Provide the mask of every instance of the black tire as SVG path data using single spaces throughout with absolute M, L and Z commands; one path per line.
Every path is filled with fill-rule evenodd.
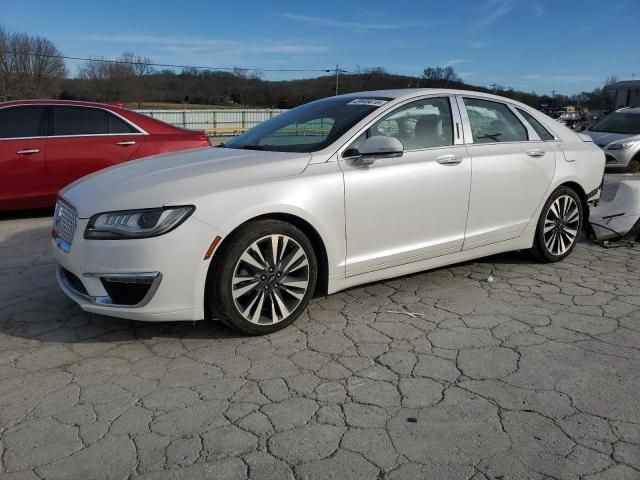
M 264 335 L 283 329 L 294 321 L 306 308 L 314 292 L 318 273 L 317 260 L 312 244 L 304 233 L 296 227 L 284 221 L 267 219 L 253 222 L 242 226 L 227 239 L 216 254 L 209 270 L 208 286 L 205 300 L 209 311 L 215 315 L 226 325 L 243 334 L 250 335 Z M 248 291 L 246 295 L 264 296 L 267 302 L 275 302 L 275 295 L 278 294 L 280 299 L 286 298 L 301 302 L 286 317 L 274 323 L 266 324 L 255 323 L 244 317 L 237 303 L 242 297 L 233 298 L 233 282 L 235 273 L 241 262 L 240 257 L 256 242 L 264 242 L 265 236 L 282 235 L 295 242 L 286 244 L 302 248 L 309 266 L 304 268 L 305 277 L 308 272 L 308 284 L 301 300 L 288 295 L 284 286 L 278 284 L 274 276 L 276 272 L 267 279 L 259 284 L 271 290 L 262 294 L 262 289 L 255 288 Z M 282 247 L 282 255 L 285 255 L 283 243 L 277 244 Z M 282 282 L 286 275 L 283 269 Z M 254 306 L 253 313 L 258 310 Z M 247 284 L 255 281 L 250 279 Z M 259 312 L 257 317 L 262 318 Z
M 572 188 L 565 186 L 560 186 L 549 197 L 542 210 L 538 222 L 532 251 L 539 260 L 548 263 L 561 261 L 569 255 L 575 247 L 582 227 L 583 219 L 583 207 L 582 202 L 578 194 Z M 554 253 L 553 245 L 549 248 L 545 240 L 545 220 L 548 219 L 552 205 L 559 199 L 566 196 L 570 197 L 575 203 L 578 215 L 576 233 L 570 245 L 563 252 L 555 251 Z M 564 232 L 562 223 L 558 225 L 559 233 Z M 567 233 L 561 235 L 563 241 L 568 238 Z M 571 227 L 575 226 L 572 222 Z M 565 223 L 564 227 L 568 227 Z M 559 239 L 557 244 L 559 246 Z
M 634 158 L 628 163 L 626 171 L 629 173 L 640 173 L 640 158 Z

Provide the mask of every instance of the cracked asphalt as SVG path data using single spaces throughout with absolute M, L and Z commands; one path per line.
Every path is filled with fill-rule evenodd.
M 138 323 L 85 314 L 57 289 L 52 258 L 48 253 L 50 217 L 13 217 L 0 222 L 0 479 L 194 479 L 503 479 L 640 479 L 640 250 L 623 248 L 607 250 L 582 242 L 563 263 L 547 265 L 534 262 L 524 254 L 513 253 L 356 288 L 313 301 L 305 315 L 284 331 L 262 338 L 241 337 L 214 322 L 152 324 Z

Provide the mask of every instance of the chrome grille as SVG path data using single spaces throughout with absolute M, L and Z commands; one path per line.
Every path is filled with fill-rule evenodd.
M 76 230 L 78 217 L 77 211 L 70 205 L 61 199 L 57 200 L 54 216 L 54 238 L 61 249 L 66 252 L 70 250 L 74 235 Z

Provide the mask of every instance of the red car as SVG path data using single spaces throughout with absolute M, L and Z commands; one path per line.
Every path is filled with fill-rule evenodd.
M 109 166 L 139 158 L 162 153 L 209 146 L 209 140 L 205 133 L 182 129 L 117 106 L 84 102 L 51 100 L 47 101 L 17 101 L 0 103 L 0 211 L 54 206 L 58 190 L 81 177 Z

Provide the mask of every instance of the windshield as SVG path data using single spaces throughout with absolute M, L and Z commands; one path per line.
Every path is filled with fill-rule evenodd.
M 590 128 L 591 131 L 598 132 L 626 134 L 634 135 L 635 134 L 640 134 L 640 114 L 636 113 L 622 112 L 616 112 L 607 116 Z
M 328 146 L 353 126 L 373 111 L 388 102 L 391 98 L 373 97 L 335 97 L 306 104 L 283 113 L 259 125 L 224 145 L 224 148 L 291 152 L 312 152 L 320 150 Z

